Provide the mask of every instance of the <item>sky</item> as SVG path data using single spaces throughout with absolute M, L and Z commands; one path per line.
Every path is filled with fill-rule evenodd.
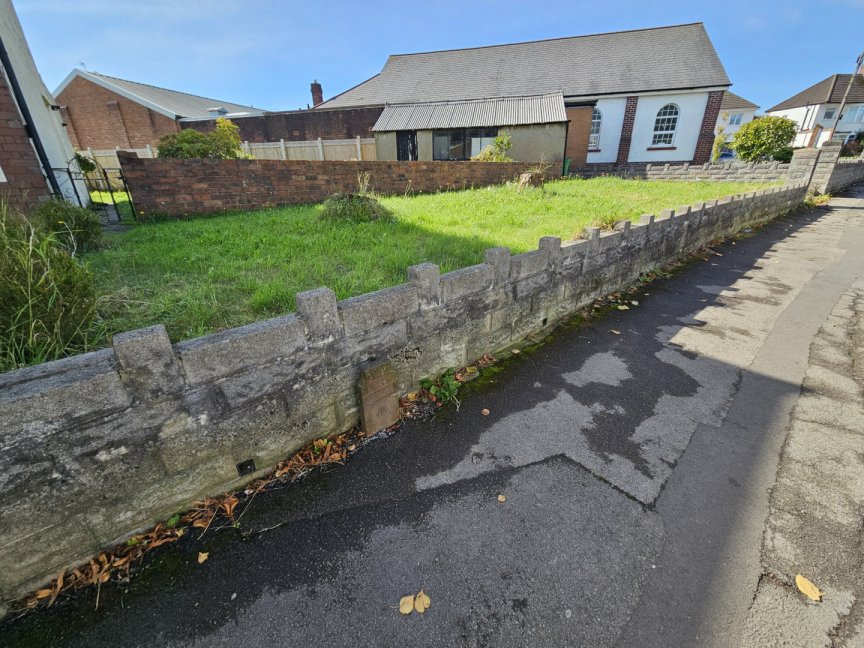
M 168 88 L 271 110 L 304 109 L 311 101 L 309 85 L 314 79 L 321 83 L 327 99 L 378 73 L 390 54 L 479 46 L 703 21 L 733 84 L 733 91 L 760 105 L 763 110 L 832 74 L 851 72 L 864 46 L 864 0 L 687 0 L 609 0 L 586 2 L 579 0 L 500 0 L 410 0 L 370 2 L 359 0 L 323 0 L 300 2 L 288 0 L 13 0 L 37 65 L 49 89 L 54 90 L 74 67 Z

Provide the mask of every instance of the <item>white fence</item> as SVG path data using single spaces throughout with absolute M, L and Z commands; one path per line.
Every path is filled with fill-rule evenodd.
M 320 138 L 316 140 L 298 142 L 281 140 L 277 142 L 255 143 L 244 142 L 242 146 L 244 151 L 257 159 L 286 160 L 364 160 L 373 161 L 377 159 L 374 138 L 363 138 L 359 137 L 352 139 L 326 140 Z M 121 148 L 97 150 L 89 148 L 83 153 L 105 168 L 120 168 L 116 153 Z M 155 147 L 148 146 L 144 148 L 121 149 L 137 153 L 140 158 L 157 158 L 157 152 Z

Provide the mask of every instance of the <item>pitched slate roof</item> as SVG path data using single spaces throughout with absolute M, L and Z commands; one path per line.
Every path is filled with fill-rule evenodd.
M 74 69 L 53 93 L 56 98 L 74 78 L 81 77 L 148 107 L 173 119 L 182 118 L 210 117 L 210 108 L 223 108 L 230 114 L 261 114 L 266 111 L 253 107 L 190 94 L 117 78 L 106 75 L 79 69 Z
M 436 102 L 387 105 L 373 127 L 372 131 L 419 130 L 441 128 L 461 128 L 521 125 L 566 122 L 567 118 L 562 93 L 525 97 L 513 97 L 446 102 Z
M 731 92 L 727 89 L 724 94 L 720 107 L 721 112 L 733 110 L 755 110 L 760 107 L 736 94 Z
M 835 74 L 813 85 L 801 92 L 770 108 L 765 112 L 769 112 L 825 103 L 840 103 L 852 76 L 851 74 Z M 864 76 L 858 74 L 855 78 L 847 100 L 850 103 L 864 103 Z
M 474 48 L 390 56 L 380 74 L 318 106 L 327 108 L 394 103 L 465 100 L 479 98 L 525 96 L 562 92 L 565 98 L 572 98 L 648 91 L 727 86 L 731 83 L 701 22 L 683 25 Z

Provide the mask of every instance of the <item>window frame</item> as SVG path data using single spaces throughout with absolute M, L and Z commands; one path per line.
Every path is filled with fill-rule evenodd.
M 602 129 L 602 112 L 595 106 L 592 111 L 591 123 L 589 131 L 588 148 L 589 151 L 600 151 L 600 140 Z
M 481 151 L 471 151 L 471 141 L 474 139 L 493 139 L 500 134 L 499 127 L 490 127 L 452 128 L 436 129 L 432 129 L 432 157 L 433 161 L 465 161 L 470 160 L 472 156 L 477 154 Z M 449 155 L 445 158 L 437 157 L 438 149 L 436 145 L 436 140 L 446 135 L 448 138 L 448 152 L 454 151 L 454 139 L 461 144 L 462 157 L 454 157 Z M 481 145 L 481 150 L 486 147 Z
M 677 135 L 677 129 L 680 118 L 680 107 L 674 103 L 666 103 L 656 112 L 650 148 L 671 148 L 675 146 L 675 142 Z M 674 115 L 671 111 L 665 114 L 668 108 L 674 110 Z M 671 124 L 671 128 L 663 127 Z
M 743 112 L 739 112 L 730 114 L 729 119 L 729 126 L 736 126 L 741 125 L 743 118 Z
M 832 120 L 835 118 L 836 114 L 836 108 L 826 108 L 823 114 L 822 120 Z

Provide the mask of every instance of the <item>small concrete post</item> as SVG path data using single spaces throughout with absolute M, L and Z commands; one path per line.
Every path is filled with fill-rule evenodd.
M 420 308 L 425 309 L 431 308 L 440 304 L 440 267 L 431 263 L 424 263 L 407 268 L 408 278 L 410 284 L 416 287 L 418 293 Z
M 180 391 L 183 383 L 182 373 L 166 330 L 163 324 L 114 335 L 112 343 L 114 352 L 119 366 L 121 379 L 134 400 L 148 402 L 155 401 Z
M 561 246 L 561 240 L 559 237 L 549 236 L 540 237 L 538 248 L 546 252 L 548 256 L 548 266 L 554 268 L 560 266 Z
M 362 161 L 362 152 L 361 137 L 358 135 L 356 138 L 356 156 L 358 161 Z
M 311 341 L 320 341 L 341 336 L 342 332 L 342 326 L 338 311 L 337 300 L 334 292 L 330 288 L 323 287 L 299 293 L 295 297 L 298 314 L 305 320 Z
M 364 371 L 359 379 L 359 387 L 361 403 L 361 420 L 363 431 L 369 436 L 398 422 L 400 418 L 399 411 L 398 391 L 396 385 L 396 370 L 389 361 L 380 361 Z
M 496 287 L 502 285 L 509 279 L 510 267 L 510 259 L 511 257 L 509 248 L 503 247 L 496 247 L 485 250 L 484 255 L 484 262 L 492 267 L 494 271 L 495 283 Z
M 323 144 L 323 140 L 320 136 L 317 140 L 318 151 L 320 160 L 323 161 L 325 160 L 325 152 Z
M 281 159 L 283 160 L 287 160 L 287 151 L 285 142 L 284 138 L 280 140 L 280 151 Z

